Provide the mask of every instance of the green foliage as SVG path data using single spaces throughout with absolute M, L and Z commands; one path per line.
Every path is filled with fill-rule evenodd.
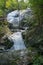
M 18 4 L 17 0 L 10 0 L 6 1 L 6 8 L 9 10 L 13 10 L 18 9 Z
M 34 56 L 34 57 L 32 55 L 33 59 L 32 59 L 33 60 L 32 63 L 33 63 L 33 65 L 43 65 L 43 62 L 42 62 L 43 61 L 43 0 L 29 0 L 30 6 L 32 10 L 32 13 L 33 13 L 33 17 L 30 19 L 30 22 L 29 22 L 29 28 L 26 33 L 25 40 L 26 40 L 26 45 L 28 49 L 30 46 L 31 48 L 35 48 L 34 50 L 36 50 L 37 54 L 38 54 L 37 56 Z M 29 49 L 28 50 L 29 51 Z M 39 56 L 38 56 L 39 55 Z
M 31 5 L 30 5 L 33 11 L 35 18 L 35 20 L 39 23 L 40 27 L 43 22 L 43 1 L 41 0 L 29 0 Z
M 5 14 L 11 11 L 18 9 L 23 9 L 27 8 L 28 4 L 29 3 L 26 3 L 22 0 L 19 2 L 17 1 L 19 0 L 0 0 L 0 12 L 1 16 L 3 14 Z
M 11 41 L 6 37 L 4 40 L 4 45 L 7 47 L 4 49 L 10 49 L 13 45 L 12 39 Z
M 33 65 L 43 65 L 43 56 L 38 56 L 40 57 L 37 56 L 35 57 L 33 58 L 35 58 L 33 62 Z
M 6 6 L 6 0 L 0 0 L 0 11 L 4 12 L 2 13 L 5 14 Z
M 2 26 L 0 26 L 0 40 L 2 36 L 3 38 L 4 34 L 4 30 Z
M 19 9 L 26 9 L 27 8 L 27 4 L 22 0 L 19 2 Z
M 27 46 L 29 46 L 29 45 L 34 47 L 38 47 L 39 48 L 41 44 L 43 41 L 42 42 L 43 38 L 43 14 L 42 10 L 43 12 L 43 7 L 41 1 L 42 1 L 43 2 L 42 0 L 40 1 L 41 0 L 31 0 L 29 1 L 31 5 L 30 6 L 32 9 L 34 14 L 32 18 L 34 19 L 30 20 L 29 25 L 29 30 L 28 28 L 26 36 L 25 39 L 26 37 Z M 27 34 L 28 34 L 28 35 L 27 36 Z

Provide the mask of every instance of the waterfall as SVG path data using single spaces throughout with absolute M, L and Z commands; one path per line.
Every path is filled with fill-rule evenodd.
M 22 37 L 21 32 L 16 32 L 9 37 L 13 40 L 14 44 L 11 48 L 13 50 L 21 50 L 26 49 L 24 42 Z

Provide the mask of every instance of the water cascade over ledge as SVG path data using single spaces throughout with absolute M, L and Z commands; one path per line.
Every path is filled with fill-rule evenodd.
M 10 36 L 10 38 L 14 43 L 14 44 L 11 48 L 11 50 L 22 50 L 26 49 L 22 36 L 21 32 L 16 32 Z

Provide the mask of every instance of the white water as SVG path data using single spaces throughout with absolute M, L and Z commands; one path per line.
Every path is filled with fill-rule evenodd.
M 7 21 L 15 26 L 19 26 L 20 21 L 24 18 L 26 13 L 30 13 L 28 12 L 32 10 L 29 8 L 25 10 L 21 10 L 19 11 L 17 10 L 13 11 L 7 15 Z M 21 30 L 22 31 L 20 32 L 16 32 L 9 37 L 14 43 L 13 47 L 10 49 L 17 50 L 21 50 L 26 49 L 25 44 L 24 46 L 24 41 L 23 41 L 21 33 L 22 32 L 26 31 L 24 30 L 25 31 Z M 26 27 L 25 29 L 27 29 Z
M 10 39 L 12 39 L 14 43 L 14 45 L 10 48 L 13 50 L 22 50 L 26 49 L 24 42 L 22 38 L 21 32 L 17 32 L 13 34 L 10 36 Z
M 30 13 L 32 11 L 30 10 L 32 9 L 28 8 L 24 10 L 18 10 L 20 11 L 17 10 L 13 11 L 9 13 L 8 13 L 7 17 L 7 21 L 15 26 L 19 26 L 20 21 L 24 19 L 22 18 L 24 18 L 26 13 Z

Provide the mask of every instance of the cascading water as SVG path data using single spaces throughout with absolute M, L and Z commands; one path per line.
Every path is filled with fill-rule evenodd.
M 24 42 L 22 38 L 21 32 L 16 32 L 9 37 L 13 40 L 14 44 L 11 48 L 13 50 L 21 50 L 26 49 Z

